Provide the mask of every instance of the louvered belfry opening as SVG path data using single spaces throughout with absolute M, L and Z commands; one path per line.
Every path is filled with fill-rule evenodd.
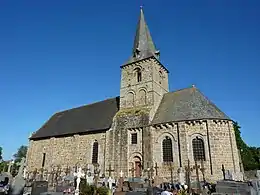
M 94 141 L 93 145 L 92 160 L 93 165 L 94 164 L 98 163 L 98 143 L 95 139 L 95 143 Z
M 205 161 L 205 152 L 204 143 L 203 139 L 202 139 L 198 137 L 197 137 L 193 139 L 192 142 L 193 152 L 194 160 L 197 161 Z
M 132 133 L 131 136 L 131 143 L 133 144 L 137 144 L 137 133 Z
M 172 139 L 171 141 L 170 137 L 166 136 L 164 140 L 163 141 L 162 146 L 163 144 L 163 162 L 173 162 L 173 156 L 172 143 Z

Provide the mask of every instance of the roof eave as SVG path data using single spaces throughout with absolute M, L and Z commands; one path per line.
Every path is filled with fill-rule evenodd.
M 54 138 L 69 137 L 67 136 L 80 135 L 91 134 L 100 133 L 108 131 L 111 127 L 110 125 L 110 127 L 103 129 L 95 130 L 91 130 L 74 133 L 68 133 L 56 135 L 42 136 L 37 136 L 39 137 L 35 136 L 35 137 L 32 136 L 28 139 L 34 141 L 46 139 Z
M 208 120 L 219 120 L 232 121 L 233 123 L 236 122 L 232 119 L 228 118 L 201 118 L 199 119 L 192 119 L 180 120 L 176 120 L 161 122 L 154 122 L 156 123 L 151 122 L 150 125 L 150 126 L 162 124 L 169 123 L 174 123 L 185 122 L 192 121 L 196 121 L 205 120 L 203 121 Z
M 137 63 L 141 61 L 146 60 L 150 58 L 152 58 L 156 60 L 165 70 L 168 74 L 169 72 L 169 71 L 156 57 L 152 55 L 153 56 L 151 56 L 141 59 L 128 63 L 121 65 L 120 68 L 122 68 L 132 64 Z

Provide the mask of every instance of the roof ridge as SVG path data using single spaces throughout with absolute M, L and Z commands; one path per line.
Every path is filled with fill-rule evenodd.
M 63 114 L 61 113 L 67 112 L 72 110 L 77 109 L 84 107 L 95 105 L 95 104 L 110 100 L 118 98 L 120 96 L 115 96 L 117 97 L 113 97 L 102 100 L 101 101 L 97 101 L 92 103 L 86 104 L 79 106 L 71 108 L 64 110 L 59 111 L 54 113 L 54 115 Z
M 183 88 L 182 88 L 175 91 L 172 91 L 165 94 L 173 93 L 181 91 L 188 89 L 192 89 L 193 88 L 198 90 L 198 88 L 194 86 L 189 87 Z

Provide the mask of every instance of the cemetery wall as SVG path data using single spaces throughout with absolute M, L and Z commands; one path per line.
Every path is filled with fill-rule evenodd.
M 28 161 L 27 167 L 28 171 L 32 171 L 36 169 L 40 169 L 42 167 L 43 157 L 44 152 L 45 154 L 45 160 L 44 169 L 48 170 L 53 166 L 72 167 L 77 164 L 81 166 L 87 166 L 85 165 L 92 162 L 92 154 L 93 144 L 96 139 L 99 143 L 98 154 L 98 161 L 100 165 L 104 164 L 105 147 L 106 133 L 95 133 L 97 134 L 76 135 L 65 137 L 54 138 L 38 140 L 36 141 L 30 140 L 28 153 L 27 154 L 27 163 Z

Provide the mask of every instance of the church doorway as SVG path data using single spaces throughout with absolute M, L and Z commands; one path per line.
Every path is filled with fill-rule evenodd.
M 135 173 L 135 177 L 141 177 L 142 170 L 141 159 L 137 156 L 135 156 L 134 159 L 134 163 Z

